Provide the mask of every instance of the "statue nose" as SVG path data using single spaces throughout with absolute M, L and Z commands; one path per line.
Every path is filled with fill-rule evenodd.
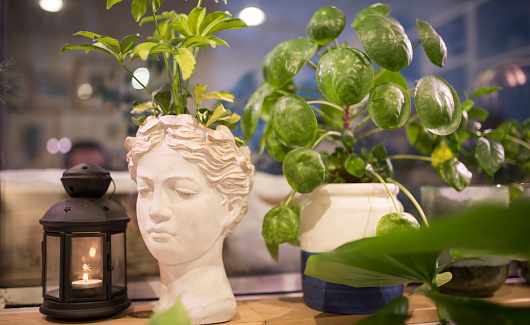
M 151 219 L 157 223 L 163 222 L 171 219 L 172 215 L 172 211 L 170 207 L 170 202 L 166 194 L 162 191 L 155 191 L 149 212 Z

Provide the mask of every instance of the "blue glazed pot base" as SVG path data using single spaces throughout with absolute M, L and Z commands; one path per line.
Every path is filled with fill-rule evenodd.
M 304 275 L 307 259 L 316 253 L 306 252 L 302 250 L 302 288 L 305 302 L 309 307 L 326 312 L 345 314 L 372 314 L 376 312 L 392 300 L 403 295 L 404 285 L 400 285 L 380 287 L 367 287 L 357 288 L 328 282 L 308 276 Z

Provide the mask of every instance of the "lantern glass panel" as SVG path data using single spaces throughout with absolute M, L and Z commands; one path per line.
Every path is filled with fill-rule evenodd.
M 73 298 L 104 298 L 103 281 L 103 274 L 104 270 L 103 261 L 103 235 L 91 235 L 86 234 L 81 237 L 72 237 L 71 241 L 70 280 Z
M 111 235 L 111 268 L 112 290 L 113 294 L 121 291 L 125 289 L 126 283 L 126 276 L 125 253 L 125 233 L 117 233 Z
M 49 235 L 45 236 L 46 261 L 44 289 L 44 293 L 49 296 L 60 299 L 59 289 L 60 283 L 61 253 L 61 237 L 57 236 Z

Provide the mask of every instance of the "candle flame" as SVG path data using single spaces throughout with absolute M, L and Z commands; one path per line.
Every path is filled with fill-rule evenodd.
M 96 253 L 96 249 L 95 247 L 91 247 L 89 251 L 89 256 L 91 257 L 95 257 Z
M 84 283 L 88 283 L 88 274 L 86 273 L 84 273 L 83 277 L 83 281 Z

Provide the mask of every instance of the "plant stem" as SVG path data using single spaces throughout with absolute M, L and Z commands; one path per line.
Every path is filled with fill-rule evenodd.
M 354 132 L 355 131 L 360 127 L 365 124 L 369 119 L 370 121 L 370 117 L 369 115 L 367 116 L 360 122 L 354 127 L 352 131 Z M 356 117 L 358 115 L 357 113 Z
M 293 198 L 296 193 L 296 191 L 295 190 L 291 190 L 291 191 L 281 203 L 281 205 L 289 205 Z
M 337 39 L 334 39 L 334 42 L 337 49 L 339 48 L 339 45 Z
M 382 68 L 381 71 L 380 70 L 376 76 L 374 76 L 374 81 L 378 78 L 385 72 L 386 72 L 386 69 Z
M 415 206 L 418 211 L 419 212 L 426 227 L 429 227 L 429 224 L 425 215 L 424 212 L 419 204 L 412 194 L 401 184 L 393 179 L 389 178 L 388 181 L 398 186 L 403 193 L 408 197 Z
M 316 70 L 317 68 L 316 64 L 311 61 L 312 60 L 306 59 L 306 63 Z
M 446 325 L 450 324 L 447 320 L 445 316 L 445 313 L 441 306 L 436 302 L 435 303 L 436 307 L 439 319 L 440 319 L 440 324 L 442 325 Z M 433 282 L 429 282 L 429 286 L 430 286 L 433 293 L 439 294 L 439 290 L 434 280 L 434 284 Z
M 325 138 L 330 135 L 334 135 L 341 136 L 341 134 L 339 132 L 335 131 L 328 131 L 325 133 L 317 139 L 311 148 L 312 150 Z
M 359 33 L 357 33 L 356 38 L 354 44 L 354 46 L 352 47 L 357 48 L 358 43 L 359 39 Z
M 375 171 L 374 174 L 379 181 L 381 183 L 382 183 L 385 188 L 391 199 L 397 214 L 401 213 L 400 212 L 396 203 L 393 195 L 390 191 L 382 177 L 377 173 Z
M 320 90 L 314 88 L 306 87 L 295 87 L 296 90 L 300 90 L 309 91 L 313 92 L 320 93 Z
M 379 128 L 375 128 L 377 129 L 374 129 L 370 131 L 369 131 L 362 135 L 357 138 L 357 140 L 360 140 L 369 136 L 375 134 L 379 132 L 385 131 L 386 130 Z
M 322 104 L 332 106 L 342 111 L 343 109 L 342 107 L 324 100 L 314 100 L 312 101 L 307 101 L 307 103 L 311 105 L 312 104 Z M 277 89 L 276 91 L 278 91 Z
M 416 48 L 420 43 L 421 45 L 421 40 L 419 41 L 412 46 L 412 49 Z
M 516 143 L 521 145 L 527 148 L 528 149 L 530 149 L 530 144 L 524 141 L 509 135 L 504 136 L 509 140 Z
M 443 161 L 445 160 L 429 157 L 425 156 L 413 155 L 393 155 L 387 157 L 392 160 L 397 159 L 410 159 L 427 161 L 441 163 L 445 162 Z

